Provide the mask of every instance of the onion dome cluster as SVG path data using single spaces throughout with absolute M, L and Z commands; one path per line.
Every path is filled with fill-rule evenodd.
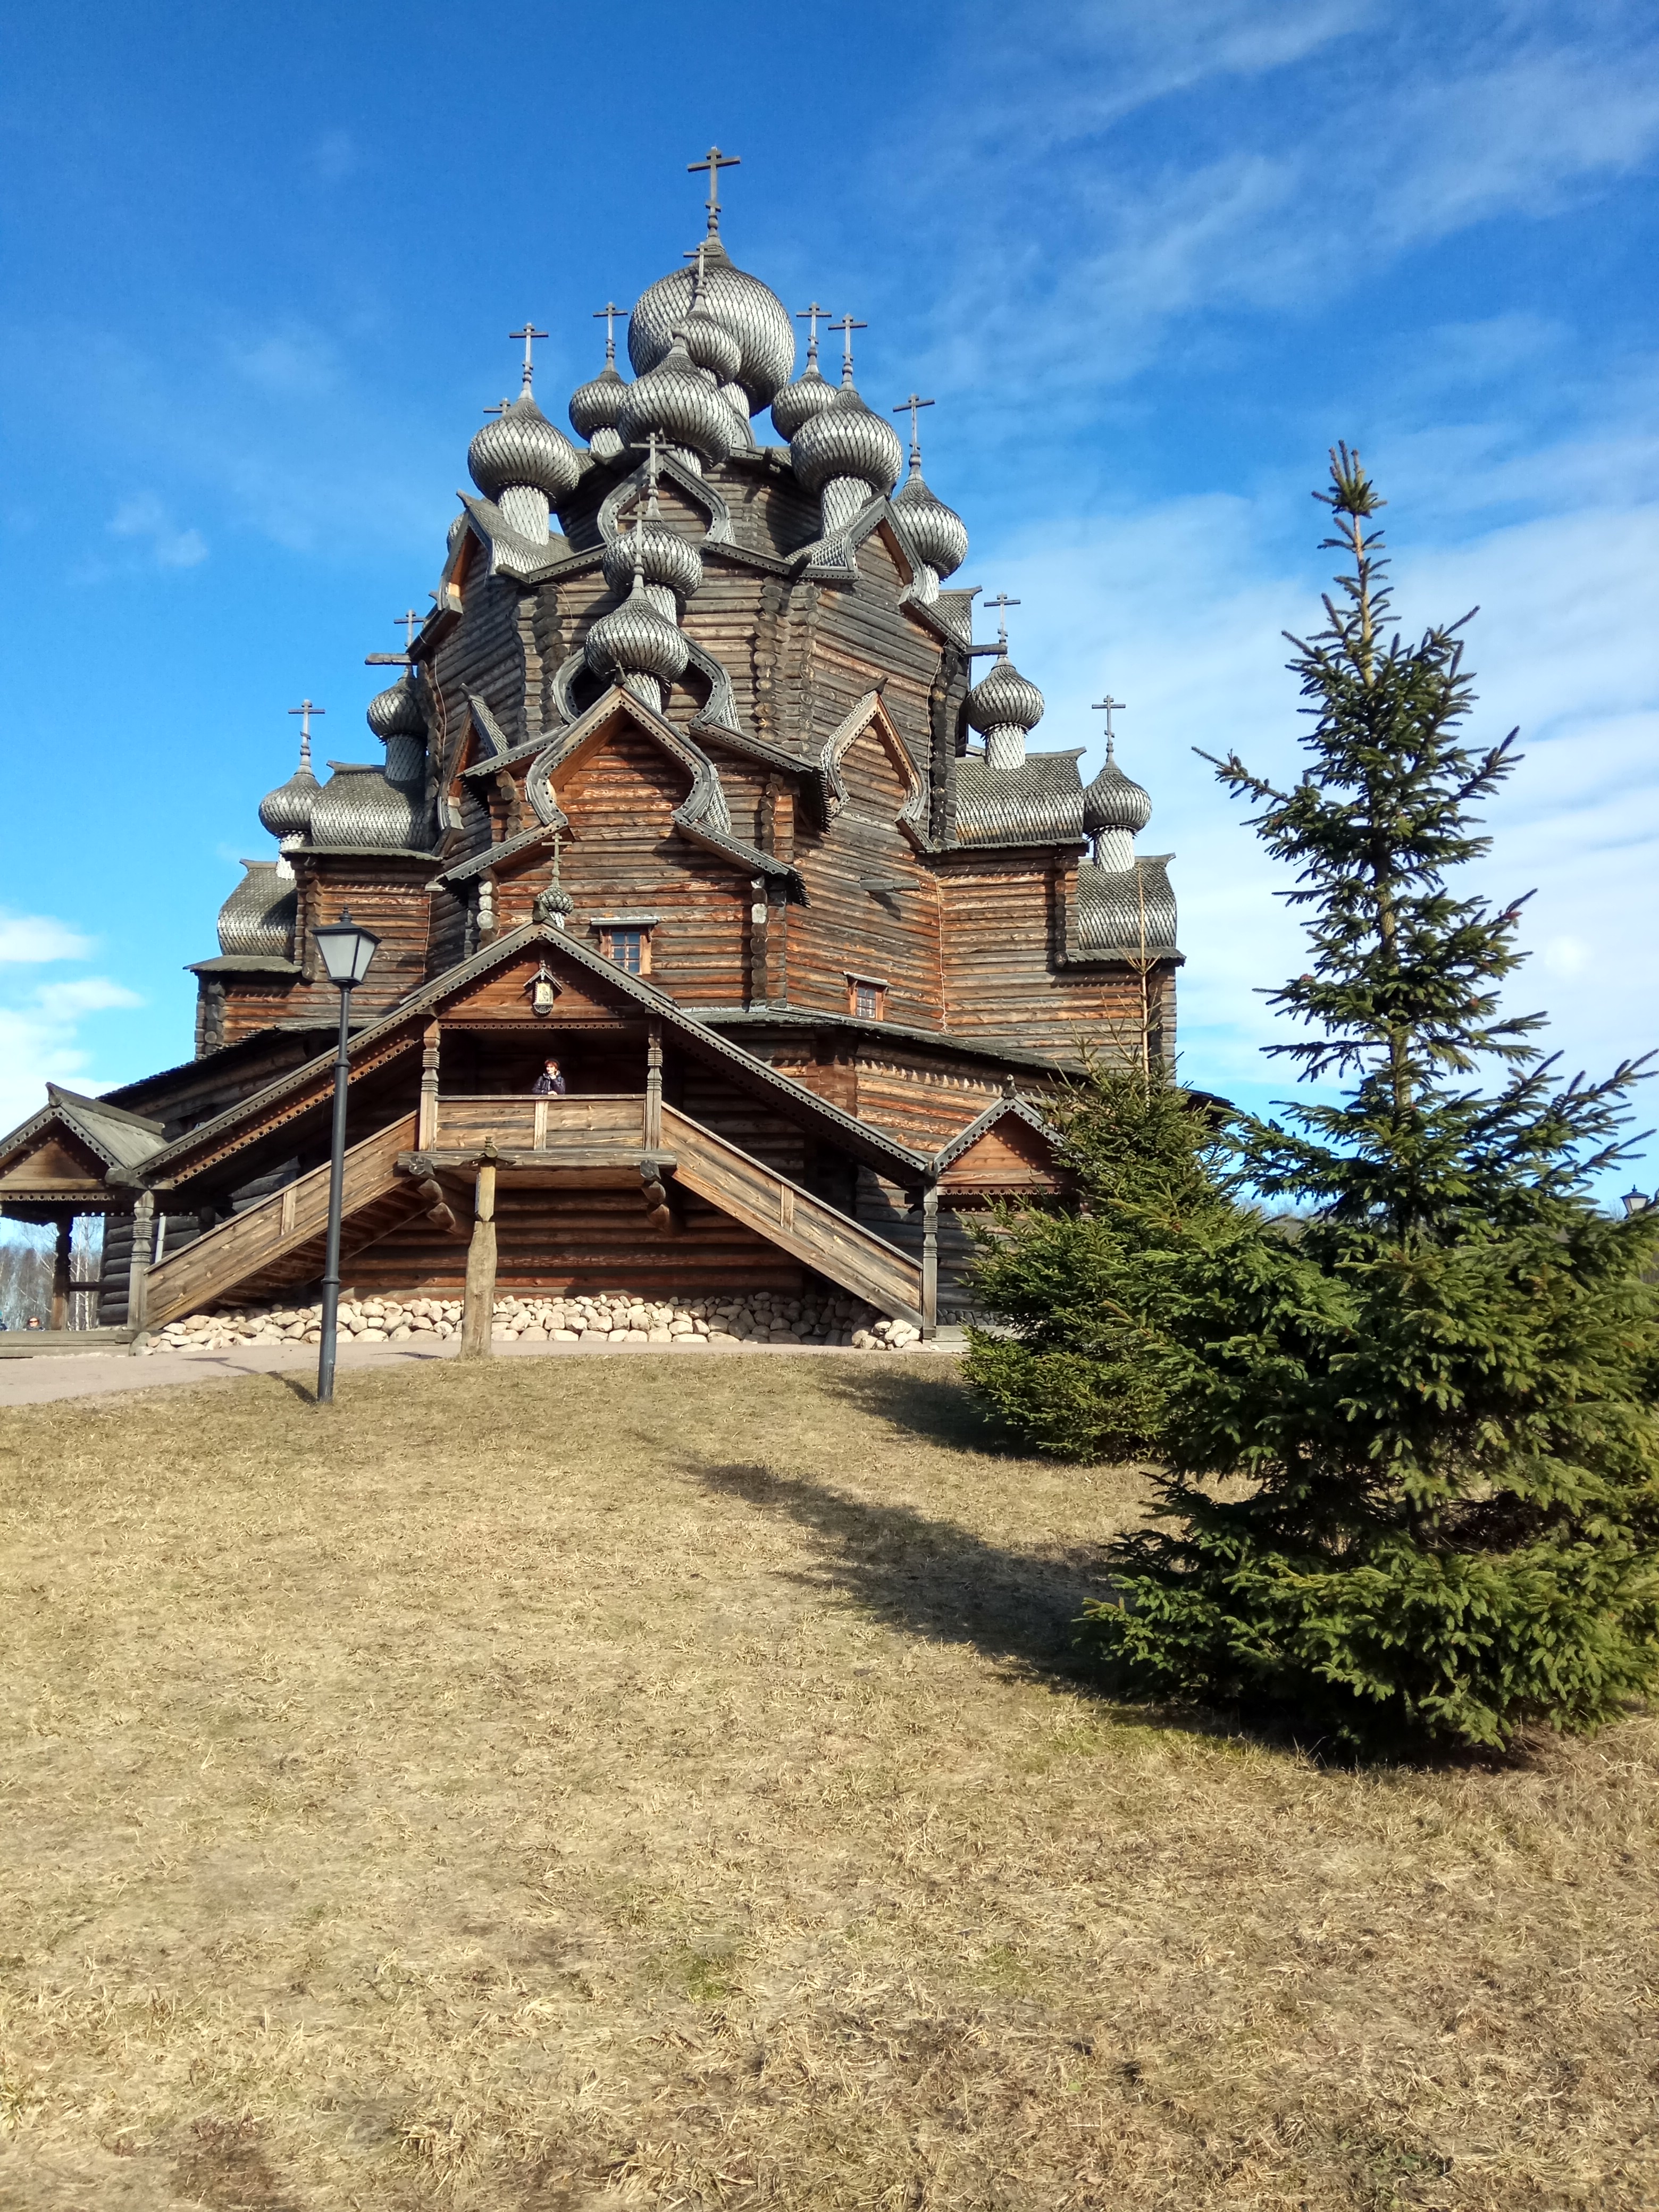
M 923 598 L 936 598 L 939 582 L 956 571 L 966 558 L 969 539 L 961 516 L 934 495 L 922 476 L 919 453 L 913 447 L 909 475 L 893 502 L 904 521 L 906 533 L 924 565 Z
M 964 708 L 970 726 L 984 736 L 986 761 L 991 768 L 1012 768 L 1024 761 L 1027 734 L 1042 717 L 1045 703 L 1042 693 L 1015 668 L 1004 649 L 987 676 L 968 693 Z
M 630 315 L 628 343 L 630 362 L 641 379 L 665 360 L 694 307 L 735 342 L 738 355 L 732 374 L 720 381 L 740 386 L 747 415 L 765 408 L 789 376 L 795 359 L 795 337 L 790 315 L 770 288 L 733 265 L 717 235 L 703 242 L 701 270 L 684 268 L 669 272 L 641 295 Z
M 653 603 L 643 574 L 643 538 L 638 524 L 628 544 L 633 582 L 628 599 L 593 623 L 585 641 L 584 653 L 587 665 L 601 681 L 614 681 L 654 711 L 661 712 L 665 702 L 665 687 L 685 672 L 690 652 L 685 635 Z
M 807 418 L 790 442 L 791 462 L 796 477 L 806 489 L 822 495 L 824 535 L 845 528 L 872 498 L 886 495 L 898 479 L 903 453 L 894 428 L 867 407 L 848 376 L 834 396 L 832 404 Z
M 1134 836 L 1147 826 L 1153 807 L 1146 790 L 1127 776 L 1116 764 L 1114 742 L 1109 738 L 1106 762 L 1084 792 L 1084 827 L 1093 841 L 1093 857 L 1097 865 L 1113 872 L 1121 872 L 1134 866 Z
M 582 470 L 580 458 L 566 437 L 542 414 L 527 386 L 515 401 L 477 433 L 468 451 L 468 467 L 477 489 L 497 504 L 510 529 L 532 544 L 544 543 L 549 536 L 549 516 L 574 489 Z
M 720 462 L 742 443 L 747 430 L 720 392 L 710 374 L 691 358 L 684 328 L 677 330 L 662 356 L 627 389 L 618 411 L 617 428 L 623 445 L 644 444 L 652 431 L 657 432 L 662 449 L 701 474 L 702 465 Z

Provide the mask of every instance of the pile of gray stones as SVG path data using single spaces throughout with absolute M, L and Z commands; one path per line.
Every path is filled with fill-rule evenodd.
M 672 1304 L 619 1292 L 591 1296 L 503 1296 L 494 1304 L 492 1335 L 498 1342 L 513 1340 L 684 1346 L 688 1350 L 753 1344 L 838 1346 L 855 1350 L 900 1351 L 920 1341 L 920 1331 L 846 1294 L 827 1292 L 797 1299 L 763 1291 Z M 165 1325 L 142 1348 L 148 1352 L 288 1343 L 314 1346 L 319 1340 L 320 1307 L 315 1304 L 198 1314 Z M 428 1334 L 443 1340 L 459 1334 L 462 1301 L 410 1295 L 343 1298 L 337 1312 L 341 1339 L 359 1342 L 398 1342 Z

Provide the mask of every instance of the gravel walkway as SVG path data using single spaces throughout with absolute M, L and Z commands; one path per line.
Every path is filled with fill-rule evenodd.
M 210 1352 L 158 1352 L 141 1358 L 125 1352 L 19 1358 L 0 1362 L 0 1407 L 231 1379 L 250 1373 L 284 1373 L 314 1384 L 317 1358 L 313 1348 L 276 1344 L 232 1347 Z M 769 1345 L 747 1342 L 712 1346 L 704 1340 L 678 1339 L 672 1344 L 563 1343 L 544 1339 L 532 1343 L 496 1340 L 493 1356 L 501 1358 L 641 1357 L 726 1358 L 742 1356 L 878 1359 L 896 1356 L 852 1350 L 843 1346 Z M 337 1362 L 341 1372 L 459 1356 L 455 1340 L 436 1344 L 413 1340 L 359 1346 L 341 1337 Z M 911 1344 L 910 1353 L 949 1354 L 961 1348 L 960 1331 L 947 1331 L 934 1344 Z

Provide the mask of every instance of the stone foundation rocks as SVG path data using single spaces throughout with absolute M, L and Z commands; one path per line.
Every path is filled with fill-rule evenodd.
M 497 1339 L 714 1348 L 739 1343 L 804 1344 L 896 1352 L 920 1341 L 920 1332 L 848 1295 L 830 1292 L 794 1299 L 762 1291 L 746 1297 L 723 1297 L 675 1304 L 617 1293 L 587 1296 L 502 1296 L 495 1303 L 492 1335 Z M 315 1304 L 198 1314 L 165 1325 L 143 1349 L 149 1352 L 289 1342 L 303 1346 L 319 1343 L 320 1308 Z M 367 1342 L 405 1341 L 424 1334 L 444 1340 L 459 1334 L 462 1302 L 412 1294 L 343 1299 L 338 1313 L 341 1340 Z

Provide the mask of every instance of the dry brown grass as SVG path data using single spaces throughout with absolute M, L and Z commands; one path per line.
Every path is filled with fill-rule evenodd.
M 6 1414 L 0 2058 L 0 2203 L 36 2208 L 638 2206 L 841 2208 L 1651 2206 L 1659 2201 L 1651 2003 L 1659 1730 L 1645 1721 L 1503 1771 L 1353 1773 L 1103 1705 L 1067 1668 L 1065 1623 L 1091 1586 L 1094 1545 L 1138 1510 L 1134 1478 L 997 1456 L 941 1364 L 525 1360 L 344 1377 L 331 1419 L 276 1378 Z

